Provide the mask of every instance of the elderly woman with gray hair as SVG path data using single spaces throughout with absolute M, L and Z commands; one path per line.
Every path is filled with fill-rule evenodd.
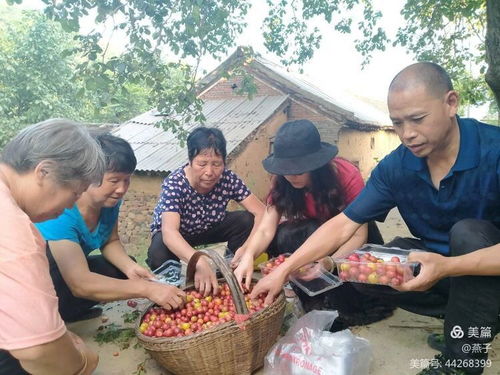
M 58 312 L 58 302 L 50 276 L 45 243 L 33 223 L 56 217 L 67 207 L 71 207 L 91 183 L 100 183 L 105 169 L 104 159 L 100 147 L 82 126 L 64 119 L 44 121 L 26 128 L 7 144 L 1 153 L 0 168 L 0 203 L 3 211 L 0 219 L 0 375 L 33 374 L 91 374 L 97 365 L 98 356 L 86 346 L 80 338 L 67 330 Z

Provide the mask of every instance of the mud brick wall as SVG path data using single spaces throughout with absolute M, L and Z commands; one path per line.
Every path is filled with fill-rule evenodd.
M 120 210 L 119 225 L 119 232 L 120 238 L 126 249 L 132 255 L 146 250 L 149 245 L 150 235 L 150 231 L 149 227 L 152 220 L 152 214 L 157 202 L 158 196 L 151 194 L 146 194 L 142 192 L 129 191 L 126 195 Z
M 248 94 L 238 94 L 237 92 L 239 87 L 241 87 L 241 77 L 235 77 L 228 80 L 224 79 L 219 80 L 215 85 L 211 87 L 199 97 L 204 100 L 228 99 L 233 98 L 246 98 Z M 256 96 L 279 96 L 284 95 L 283 93 L 255 77 L 254 82 L 256 86 L 257 92 Z

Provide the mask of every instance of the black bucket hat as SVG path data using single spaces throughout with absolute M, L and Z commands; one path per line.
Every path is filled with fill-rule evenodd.
M 308 120 L 297 120 L 284 123 L 279 129 L 275 136 L 274 147 L 274 152 L 262 161 L 264 167 L 269 173 L 279 175 L 296 175 L 301 174 L 315 170 L 328 163 L 338 152 L 338 148 L 334 145 L 325 142 L 321 142 L 320 135 L 314 124 Z

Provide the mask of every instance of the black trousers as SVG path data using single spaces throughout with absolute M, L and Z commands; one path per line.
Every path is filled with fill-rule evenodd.
M 28 375 L 29 373 L 24 370 L 21 366 L 19 361 L 11 355 L 8 351 L 0 350 L 0 375 Z
M 63 320 L 68 321 L 73 321 L 77 319 L 91 308 L 100 302 L 83 298 L 75 297 L 66 283 L 52 255 L 50 248 L 47 243 L 47 257 L 49 261 L 50 273 L 58 297 L 59 305 L 59 312 Z M 105 259 L 103 255 L 92 255 L 87 257 L 88 266 L 90 271 L 96 273 L 106 276 L 119 279 L 127 279 L 126 275 L 116 267 Z M 131 257 L 134 261 L 136 260 Z
M 75 320 L 86 312 L 92 307 L 100 302 L 81 298 L 75 297 L 64 280 L 47 243 L 47 257 L 49 261 L 50 273 L 58 298 L 60 314 L 63 320 Z M 90 271 L 106 276 L 121 279 L 127 279 L 126 275 L 108 261 L 101 255 L 91 255 L 87 259 Z M 6 351 L 0 350 L 0 375 L 23 375 L 28 374 L 22 368 L 18 360 L 13 357 Z
M 456 363 L 462 363 L 465 359 L 468 364 L 487 359 L 489 345 L 499 331 L 500 297 L 500 276 L 461 276 L 442 279 L 426 292 L 400 292 L 386 286 L 370 285 L 353 283 L 356 289 L 363 294 L 370 296 L 374 295 L 413 313 L 440 318 L 444 318 L 444 331 L 446 348 L 445 357 L 451 359 L 457 359 Z M 480 249 L 500 243 L 500 230 L 490 222 L 472 219 L 466 219 L 455 224 L 450 231 L 450 256 L 458 256 L 468 254 Z M 405 238 L 397 238 L 386 245 L 409 249 L 415 248 L 426 250 L 420 240 Z M 461 369 L 469 374 L 481 374 L 483 370 L 482 366 L 471 367 Z
M 305 219 L 291 222 L 287 221 L 279 224 L 274 238 L 267 250 L 270 257 L 274 257 L 284 253 L 292 253 L 296 250 L 320 227 L 321 223 L 313 219 Z M 383 244 L 383 239 L 379 230 L 375 222 L 370 222 L 368 225 L 368 234 L 367 243 L 378 244 Z
M 253 227 L 254 221 L 254 216 L 247 211 L 233 211 L 227 212 L 223 221 L 207 231 L 198 235 L 186 236 L 184 238 L 192 247 L 196 246 L 224 242 L 228 241 L 228 249 L 233 254 L 247 239 Z M 148 251 L 148 256 L 146 262 L 152 270 L 156 269 L 167 260 L 180 260 L 164 243 L 161 230 L 153 235 Z

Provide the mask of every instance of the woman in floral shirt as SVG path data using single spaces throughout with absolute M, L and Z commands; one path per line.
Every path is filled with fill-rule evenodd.
M 153 215 L 153 221 L 151 225 L 152 239 L 148 252 L 147 263 L 153 270 L 169 259 L 188 261 L 195 251 L 193 246 L 228 241 L 229 252 L 243 251 L 247 238 L 260 221 L 265 208 L 258 198 L 251 193 L 239 177 L 225 166 L 226 152 L 226 141 L 221 131 L 215 128 L 200 127 L 191 132 L 187 140 L 189 163 L 172 172 L 163 182 L 161 194 Z M 208 294 L 212 289 L 217 290 L 217 279 L 206 259 L 202 258 L 197 263 L 195 275 L 195 286 L 201 293 Z M 230 200 L 238 202 L 247 211 L 225 211 Z

